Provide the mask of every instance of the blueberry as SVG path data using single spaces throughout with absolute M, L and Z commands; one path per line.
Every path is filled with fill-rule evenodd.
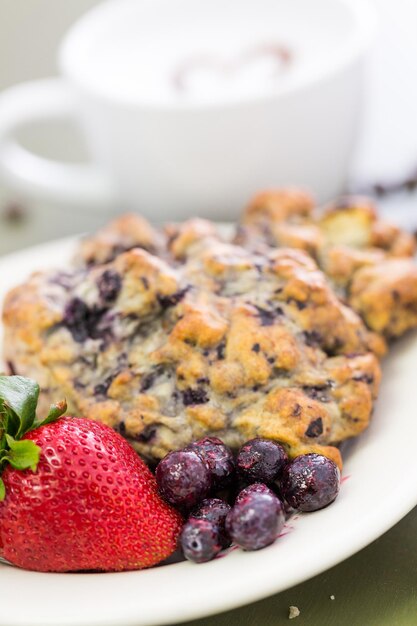
M 218 489 L 226 487 L 231 483 L 234 473 L 234 462 L 232 453 L 229 447 L 224 444 L 219 438 L 213 437 L 206 437 L 187 446 L 187 449 L 193 449 L 202 457 L 211 472 L 214 488 Z
M 190 284 L 184 288 L 178 291 L 173 294 L 166 296 L 168 295 L 157 294 L 157 298 L 162 308 L 167 308 L 172 306 L 176 306 L 184 297 L 191 287 Z
M 115 301 L 120 292 L 122 283 L 120 275 L 114 271 L 110 270 L 105 270 L 98 280 L 97 284 L 100 296 L 103 301 L 107 303 L 111 303 Z
M 261 325 L 262 326 L 270 326 L 274 324 L 274 319 L 275 321 L 276 316 L 275 312 L 255 305 L 255 307 L 258 313 Z
M 158 431 L 157 427 L 155 425 L 149 424 L 143 429 L 141 433 L 135 436 L 135 440 L 142 443 L 148 443 L 152 441 L 155 437 Z
M 323 455 L 312 453 L 296 457 L 284 470 L 280 483 L 282 495 L 291 507 L 299 511 L 310 512 L 323 508 L 335 500 L 338 494 L 340 486 L 340 472 L 335 463 Z
M 191 518 L 184 526 L 181 533 L 180 542 L 184 555 L 189 560 L 198 563 L 206 562 L 212 560 L 221 550 L 221 544 L 218 531 L 213 523 L 206 519 L 199 519 Z
M 63 317 L 63 324 L 72 334 L 74 341 L 81 343 L 85 341 L 89 338 L 94 339 L 104 339 L 111 334 L 111 330 L 106 326 L 107 322 L 104 318 L 105 309 L 95 306 L 89 308 L 85 302 L 78 297 L 74 297 L 66 305 Z
M 254 493 L 261 493 L 270 495 L 276 497 L 275 494 L 269 487 L 262 483 L 254 483 L 240 491 L 236 498 L 235 503 L 236 504 L 241 502 Z
M 283 447 L 278 443 L 272 440 L 268 439 L 257 438 L 249 441 L 243 445 L 238 454 L 236 462 L 237 471 L 241 478 L 249 482 L 271 483 L 279 477 L 288 461 L 288 457 Z
M 201 388 L 193 389 L 189 388 L 182 391 L 182 396 L 184 405 L 187 406 L 193 405 L 202 404 L 209 402 L 209 398 L 206 391 Z
M 226 548 L 230 546 L 231 542 L 230 538 L 229 538 L 225 528 L 225 521 L 227 515 L 231 509 L 230 505 L 222 500 L 217 498 L 210 498 L 202 501 L 200 505 L 191 513 L 189 519 L 205 519 L 211 522 L 218 531 L 222 548 Z
M 253 491 L 239 501 L 234 506 L 227 516 L 226 521 L 226 528 L 233 542 L 245 550 L 257 550 L 263 548 L 272 543 L 277 538 L 285 523 L 285 518 L 282 506 L 280 500 L 272 494 Z
M 203 460 L 197 453 L 192 450 L 183 450 L 170 453 L 163 459 L 159 463 L 156 469 L 156 478 L 159 490 L 163 498 L 172 505 L 182 508 L 189 509 L 193 507 L 207 496 L 212 486 L 212 482 L 210 472 Z
M 63 319 L 63 323 L 70 331 L 75 341 L 82 342 L 88 338 L 88 329 L 89 309 L 86 303 L 78 297 L 75 297 L 69 301 L 65 309 Z
M 296 512 L 294 510 L 281 496 L 279 488 L 277 484 L 272 485 L 272 489 L 263 483 L 253 483 L 246 487 L 241 490 L 236 497 L 235 502 L 236 503 L 240 502 L 253 492 L 262 493 L 266 493 L 275 496 L 280 500 L 286 521 Z

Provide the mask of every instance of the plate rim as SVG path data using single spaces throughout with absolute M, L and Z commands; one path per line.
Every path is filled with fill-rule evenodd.
M 359 527 L 360 519 L 344 533 L 345 544 L 330 554 L 327 546 L 327 556 L 321 560 L 307 563 L 302 569 L 302 573 L 295 571 L 289 572 L 285 583 L 275 581 L 273 576 L 260 575 L 253 586 L 244 585 L 244 594 L 240 589 L 236 591 L 236 583 L 228 580 L 226 586 L 233 593 L 212 599 L 199 605 L 191 604 L 181 609 L 177 608 L 171 613 L 163 607 L 157 611 L 157 615 L 139 616 L 135 604 L 130 612 L 123 611 L 119 621 L 114 621 L 114 616 L 99 615 L 96 619 L 67 619 L 60 613 L 59 618 L 61 626 L 130 626 L 165 624 L 171 624 L 180 621 L 184 622 L 212 615 L 246 605 L 281 592 L 309 579 L 324 571 L 328 570 L 359 551 L 377 539 L 403 518 L 417 504 L 417 460 L 413 469 L 415 481 L 411 480 L 399 487 L 397 494 L 397 506 L 391 510 L 387 516 L 378 518 L 368 515 L 368 519 L 376 519 L 378 523 Z M 52 255 L 60 251 L 68 256 L 69 251 L 79 239 L 79 236 L 72 236 L 41 244 L 0 257 L 0 276 L 7 266 L 22 264 L 33 256 Z M 45 615 L 40 616 L 40 621 L 35 618 L 31 621 L 15 619 L 3 614 L 1 622 L 2 626 L 54 626 L 54 621 L 45 620 Z M 66 574 L 74 580 L 78 577 L 107 578 L 128 576 L 133 577 L 141 576 L 141 572 L 127 572 L 115 574 Z M 271 563 L 271 548 L 255 553 L 239 553 L 237 561 L 255 562 L 260 554 L 265 556 L 265 562 Z M 12 578 L 17 576 L 61 579 L 64 574 L 41 574 L 12 568 Z M 309 522 L 321 516 L 334 516 L 331 511 L 337 509 L 337 502 L 333 507 L 314 513 L 309 520 L 309 516 L 302 516 L 295 524 L 304 526 L 303 520 Z M 201 577 L 206 578 L 210 570 L 215 576 L 218 569 L 222 570 L 221 559 L 197 567 L 201 569 Z M 165 566 L 159 570 L 174 567 L 181 567 L 184 571 L 197 566 L 189 563 L 182 563 L 177 566 Z M 393 352 L 403 349 L 407 342 L 407 338 L 398 342 Z M 0 288 L 0 303 L 8 286 L 4 289 L 2 284 Z M 0 565 L 0 582 L 3 572 L 7 566 Z M 417 353 L 417 346 L 415 341 L 411 352 Z M 155 572 L 160 568 L 155 568 L 146 572 Z M 234 555 L 227 560 L 232 562 Z M 369 434 L 369 430 L 360 439 Z M 330 536 L 330 547 L 333 540 Z

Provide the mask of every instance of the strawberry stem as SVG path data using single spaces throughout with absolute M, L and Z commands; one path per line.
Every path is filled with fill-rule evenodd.
M 14 468 L 20 470 L 30 469 L 35 472 L 40 458 L 41 450 L 32 440 L 21 440 L 26 433 L 41 426 L 54 422 L 67 411 L 67 403 L 63 401 L 51 406 L 47 417 L 40 421 L 36 421 L 36 411 L 40 390 L 39 385 L 33 380 L 19 376 L 0 376 L 0 474 L 7 462 Z M 5 498 L 5 487 L 3 481 L 0 477 L 0 501 Z

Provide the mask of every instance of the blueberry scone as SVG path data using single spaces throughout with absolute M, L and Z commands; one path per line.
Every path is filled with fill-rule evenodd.
M 211 223 L 196 219 L 158 233 L 145 223 L 140 224 L 134 216 L 125 216 L 79 246 L 73 266 L 64 271 L 39 272 L 7 295 L 3 316 L 5 331 L 4 350 L 10 371 L 37 379 L 43 389 L 40 409 L 65 394 L 71 412 L 104 422 L 121 432 L 143 456 L 154 460 L 207 434 L 217 435 L 234 448 L 255 436 L 271 437 L 283 443 L 292 457 L 305 452 L 321 452 L 341 464 L 338 443 L 360 433 L 368 425 L 380 379 L 379 357 L 386 350 L 383 338 L 367 329 L 358 315 L 339 300 L 313 259 L 302 250 L 266 247 L 257 253 L 224 241 Z
M 312 256 L 329 278 L 338 295 L 359 313 L 369 328 L 389 338 L 397 337 L 417 326 L 417 266 L 411 258 L 415 252 L 415 239 L 409 234 L 378 218 L 375 207 L 371 201 L 365 198 L 343 198 L 316 213 L 312 197 L 296 190 L 279 190 L 258 194 L 251 202 L 244 213 L 236 241 L 256 251 L 266 245 L 274 247 L 289 246 L 303 250 Z

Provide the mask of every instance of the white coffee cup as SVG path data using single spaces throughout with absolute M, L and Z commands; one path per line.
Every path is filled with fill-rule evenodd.
M 97 210 L 111 206 L 137 210 L 157 221 L 181 218 L 197 214 L 217 219 L 232 219 L 252 194 L 261 188 L 292 184 L 310 188 L 323 201 L 343 190 L 358 130 L 362 102 L 364 58 L 374 31 L 373 13 L 362 0 L 131 0 L 111 0 L 95 7 L 73 26 L 60 47 L 59 60 L 62 78 L 45 79 L 13 87 L 0 95 L 0 173 L 10 186 L 33 197 Z M 21 125 L 60 118 L 75 118 L 81 124 L 92 156 L 91 164 L 70 164 L 49 160 L 30 152 L 17 142 L 17 132 Z

